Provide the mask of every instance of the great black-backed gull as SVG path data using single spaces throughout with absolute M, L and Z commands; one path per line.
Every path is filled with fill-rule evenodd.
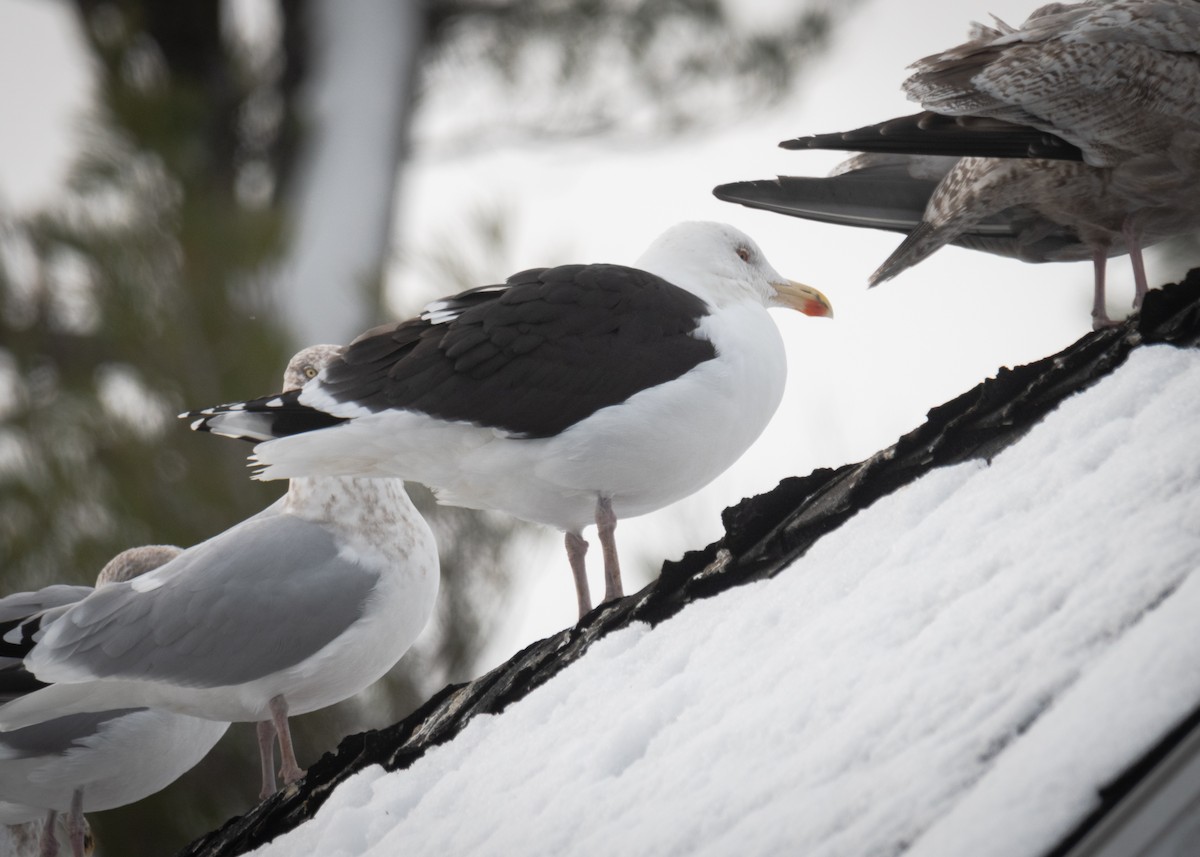
M 1039 8 L 1020 27 L 975 25 L 969 42 L 917 62 L 904 88 L 927 112 L 841 133 L 800 138 L 780 143 L 787 148 L 846 149 L 893 155 L 887 160 L 852 161 L 838 168 L 832 178 L 731 183 L 714 189 L 718 198 L 810 219 L 907 231 L 911 234 L 870 278 L 872 284 L 888 279 L 950 242 L 1036 262 L 1091 258 L 1095 267 L 1094 326 L 1111 324 L 1105 306 L 1106 258 L 1128 252 L 1134 269 L 1136 310 L 1147 288 L 1141 249 L 1165 238 L 1200 228 L 1200 21 L 1200 5 L 1193 0 L 1094 0 L 1077 4 L 1053 4 Z M 943 169 L 939 180 L 930 188 L 926 163 L 904 164 L 905 155 L 962 158 Z M 877 179 L 881 206 L 863 205 Z M 904 170 L 916 174 L 904 189 Z
M 727 224 L 683 223 L 659 237 L 633 267 L 609 264 L 569 265 L 523 271 L 500 285 L 485 286 L 431 303 L 419 317 L 367 331 L 301 391 L 189 413 L 195 429 L 257 441 L 254 458 L 264 479 L 317 475 L 395 476 L 427 484 L 443 503 L 501 511 L 563 530 L 581 615 L 590 609 L 581 530 L 595 522 L 605 559 L 606 601 L 623 594 L 613 532 L 617 519 L 651 512 L 698 490 L 731 465 L 761 433 L 782 399 L 786 370 L 783 342 L 766 308 L 789 307 L 815 317 L 833 314 L 822 293 L 779 276 L 752 239 Z
M 42 854 L 55 853 L 57 820 L 64 815 L 68 840 L 76 857 L 89 852 L 84 843 L 89 831 L 83 812 L 101 811 L 131 804 L 161 790 L 199 762 L 227 730 L 228 724 L 153 709 L 125 707 L 117 710 L 61 716 L 14 731 L 0 732 L 0 824 L 13 825 L 45 820 L 40 832 Z M 58 612 L 95 591 L 87 586 L 54 586 L 32 593 L 19 593 L 0 599 L 0 627 L 17 633 L 11 640 L 6 632 L 3 645 L 6 670 L 0 676 L 1 698 L 8 698 L 7 691 L 20 668 L 16 653 L 34 646 L 34 638 L 52 626 Z M 128 580 L 155 569 L 181 552 L 173 546 L 153 545 L 125 550 L 104 566 L 96 582 L 97 588 Z
M 140 706 L 157 707 L 214 720 L 259 722 L 264 795 L 274 790 L 272 747 L 278 734 L 284 782 L 292 783 L 304 774 L 295 759 L 286 718 L 345 700 L 383 676 L 412 644 L 432 613 L 439 584 L 438 555 L 431 530 L 410 502 L 400 479 L 293 478 L 285 495 L 263 512 L 200 544 L 132 582 L 104 587 L 61 613 L 25 659 L 25 666 L 40 680 L 55 683 L 0 708 L 0 729 L 13 729 L 64 714 Z M 288 367 L 288 386 L 317 372 L 340 346 L 317 346 L 299 353 Z

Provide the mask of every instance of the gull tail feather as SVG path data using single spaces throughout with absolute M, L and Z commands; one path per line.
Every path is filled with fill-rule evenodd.
M 774 180 L 745 181 L 716 186 L 713 193 L 718 199 L 814 221 L 908 233 L 918 224 L 936 182 L 905 177 L 869 177 L 854 173 L 824 178 L 792 177 L 781 176 Z
M 255 443 L 329 427 L 346 421 L 299 402 L 300 390 L 283 393 L 246 401 L 227 404 L 201 410 L 185 412 L 180 417 L 191 421 L 190 427 L 194 430 L 250 441 Z
M 987 157 L 1038 158 L 1082 161 L 1084 156 L 1079 148 L 1056 136 L 1031 127 L 982 116 L 948 116 L 926 111 L 847 131 L 805 136 L 783 141 L 779 145 L 786 149 L 824 149 L 868 152 Z
M 0 671 L 0 703 L 10 701 L 47 686 L 45 682 L 38 681 L 21 663 L 7 663 Z
M 936 228 L 928 222 L 921 222 L 869 278 L 869 286 L 873 287 L 896 276 L 900 273 L 922 261 L 953 240 L 954 236 L 950 230 Z

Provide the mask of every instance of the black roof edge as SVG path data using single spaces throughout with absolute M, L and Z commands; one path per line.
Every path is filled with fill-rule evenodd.
M 1102 841 L 1119 832 L 1125 820 L 1117 820 L 1113 817 L 1118 811 L 1149 795 L 1143 795 L 1152 775 L 1169 767 L 1177 767 L 1184 764 L 1183 756 L 1191 758 L 1193 766 L 1200 755 L 1200 700 L 1196 708 L 1112 781 L 1098 790 L 1099 805 L 1073 828 L 1068 834 L 1042 857 L 1074 857 L 1085 854 L 1094 854 L 1104 846 Z M 1137 809 L 1129 806 L 1129 816 Z

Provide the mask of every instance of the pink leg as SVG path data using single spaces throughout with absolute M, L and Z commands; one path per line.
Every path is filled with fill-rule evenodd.
M 77 788 L 73 793 L 70 812 L 68 819 L 68 835 L 72 850 L 73 857 L 85 857 L 85 842 L 88 830 L 88 826 L 82 810 L 83 798 L 83 789 Z
M 262 784 L 259 797 L 264 800 L 272 795 L 277 788 L 274 767 L 274 745 L 276 734 L 273 722 L 269 720 L 264 720 L 256 724 L 260 761 Z
M 610 499 L 601 497 L 597 504 L 596 513 L 596 524 L 603 554 L 606 590 L 604 600 L 606 602 L 622 597 L 623 591 L 618 556 L 615 543 L 615 530 L 617 519 L 613 511 Z
M 1114 324 L 1106 311 L 1106 265 L 1107 259 L 1106 248 L 1098 248 L 1093 251 L 1094 275 L 1094 299 L 1092 311 L 1092 321 L 1093 330 L 1098 330 Z
M 588 579 L 587 581 L 585 556 L 588 548 L 587 542 L 577 533 L 568 532 L 565 537 L 566 548 L 569 562 L 576 588 L 579 613 L 581 618 L 592 609 Z
M 288 723 L 287 708 L 286 700 L 281 696 L 275 696 L 270 701 L 270 708 L 275 729 L 279 739 L 281 759 L 280 775 L 285 785 L 290 785 L 303 777 L 306 772 L 298 766 L 295 755 Z
M 1122 227 L 1122 233 L 1132 264 L 1135 281 L 1135 295 L 1132 308 L 1136 311 L 1140 309 L 1148 291 L 1148 284 L 1140 241 L 1140 237 L 1136 228 L 1134 215 L 1129 215 L 1125 220 Z
M 58 853 L 59 847 L 56 831 L 57 810 L 49 810 L 41 835 L 40 844 L 40 857 L 56 857 Z

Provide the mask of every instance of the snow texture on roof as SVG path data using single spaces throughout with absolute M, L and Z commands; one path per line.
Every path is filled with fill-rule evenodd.
M 193 845 L 188 854 L 233 854 L 278 837 L 257 854 L 381 855 L 402 853 L 573 854 L 1039 855 L 1070 842 L 1110 796 L 1100 794 L 1200 707 L 1200 570 L 1200 444 L 1194 443 L 1200 418 L 1200 273 L 1152 295 L 1139 319 L 1089 335 L 1061 354 L 1000 375 L 930 413 L 930 421 L 866 462 L 783 482 L 776 490 L 726 512 L 726 539 L 665 566 L 662 577 L 642 592 L 596 610 L 575 627 L 530 647 L 478 681 L 445 690 L 400 725 L 350 738 L 313 768 L 299 792 L 283 793 Z

